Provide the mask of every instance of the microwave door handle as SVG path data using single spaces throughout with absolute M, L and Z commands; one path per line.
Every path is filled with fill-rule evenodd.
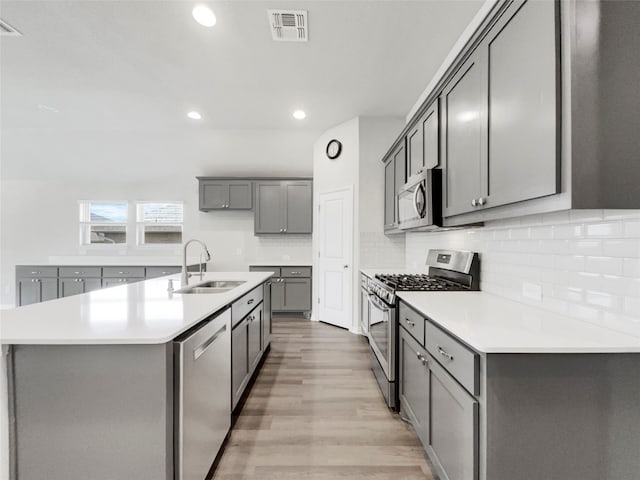
M 414 191 L 413 196 L 413 206 L 417 216 L 419 219 L 422 216 L 418 208 L 417 202 L 418 200 L 418 196 L 420 189 L 420 185 L 417 185 Z

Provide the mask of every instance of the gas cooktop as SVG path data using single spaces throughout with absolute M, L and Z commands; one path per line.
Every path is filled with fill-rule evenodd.
M 467 286 L 441 278 L 431 276 L 427 274 L 379 274 L 374 277 L 382 283 L 395 291 L 447 291 L 470 290 Z

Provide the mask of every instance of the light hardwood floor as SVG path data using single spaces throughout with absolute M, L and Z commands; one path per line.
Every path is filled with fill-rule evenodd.
M 366 339 L 337 328 L 306 319 L 274 319 L 271 350 L 231 432 L 228 443 L 215 471 L 214 480 L 269 480 L 380 479 L 433 480 L 432 475 L 419 442 L 409 426 L 386 407 L 369 366 L 369 347 Z

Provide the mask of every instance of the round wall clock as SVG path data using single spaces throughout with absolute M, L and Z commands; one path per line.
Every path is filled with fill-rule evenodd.
M 326 149 L 326 154 L 329 159 L 333 160 L 337 158 L 341 154 L 342 146 L 341 142 L 335 139 L 333 139 L 328 142 Z

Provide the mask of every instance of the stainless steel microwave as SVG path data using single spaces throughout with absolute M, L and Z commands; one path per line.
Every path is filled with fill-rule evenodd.
M 403 186 L 397 194 L 398 216 L 399 228 L 403 230 L 417 229 L 422 230 L 430 230 L 440 228 L 442 224 L 442 171 L 438 169 L 425 169 L 420 173 L 411 177 L 408 183 Z

